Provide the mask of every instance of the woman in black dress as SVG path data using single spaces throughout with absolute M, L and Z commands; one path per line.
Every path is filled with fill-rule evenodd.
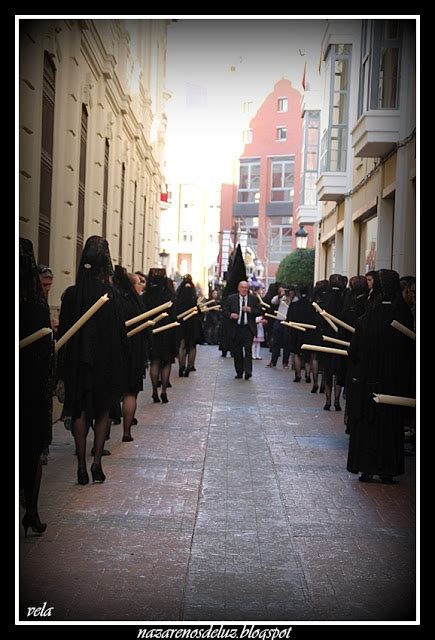
M 187 320 L 181 319 L 180 325 L 177 329 L 178 355 L 179 363 L 179 377 L 188 377 L 190 372 L 194 369 L 196 354 L 196 345 L 204 341 L 202 326 L 199 313 Z M 176 292 L 176 313 L 178 315 L 188 310 L 197 305 L 197 300 L 195 288 L 191 277 L 188 273 L 183 278 Z
M 391 326 L 392 319 L 412 328 L 413 317 L 402 298 L 398 274 L 394 271 L 382 269 L 377 274 L 372 295 L 373 301 L 358 321 L 349 347 L 349 358 L 352 363 L 351 402 L 349 409 L 350 432 L 347 470 L 353 473 L 361 472 L 360 481 L 369 482 L 374 475 L 379 475 L 383 483 L 392 483 L 394 477 L 404 473 L 404 434 L 403 419 L 408 408 L 374 402 L 373 393 L 410 397 L 415 397 L 415 342 Z
M 145 346 L 146 332 L 142 331 L 128 338 L 126 354 L 125 371 L 126 376 L 123 387 L 122 411 L 123 419 L 123 442 L 132 442 L 131 430 L 137 405 L 137 394 L 143 390 L 143 379 L 145 368 Z M 122 317 L 126 321 L 143 313 L 144 308 L 138 293 L 134 287 L 136 283 L 139 291 L 140 280 L 138 274 L 127 274 L 126 269 L 117 264 L 113 280 L 113 285 L 118 294 Z
M 171 364 L 175 361 L 176 351 L 176 333 L 173 328 L 154 335 L 150 329 L 149 334 L 150 375 L 153 389 L 152 397 L 154 402 L 168 403 L 167 391 L 171 369 Z M 167 302 L 175 300 L 175 293 L 171 282 L 165 275 L 165 269 L 153 268 L 149 272 L 144 297 L 145 309 L 149 310 Z M 165 310 L 168 316 L 158 323 L 158 327 L 177 321 L 175 305 Z M 157 390 L 161 380 L 162 390 L 160 398 Z
M 53 342 L 52 335 L 48 335 L 19 350 L 19 468 L 20 484 L 24 494 L 26 509 L 22 522 L 26 538 L 28 528 L 37 533 L 43 533 L 46 529 L 46 524 L 41 522 L 38 513 L 38 500 L 42 471 L 40 456 L 43 450 L 48 446 L 51 418 L 52 387 L 50 383 L 53 360 Z M 44 327 L 51 328 L 49 307 L 41 285 L 37 267 L 34 256 L 32 243 L 28 239 L 20 238 L 19 267 L 19 336 L 21 340 Z
M 83 250 L 77 275 L 76 285 L 68 288 L 65 292 L 60 312 L 58 334 L 60 338 L 103 294 L 108 294 L 110 300 L 101 307 L 59 351 L 58 379 L 65 382 L 65 409 L 72 418 L 72 431 L 75 439 L 78 462 L 78 484 L 88 484 L 89 478 L 86 467 L 86 440 L 90 425 L 94 421 L 94 444 L 93 451 L 94 459 L 91 469 L 93 482 L 102 482 L 106 479 L 101 466 L 101 457 L 106 436 L 108 431 L 110 407 L 117 401 L 123 392 L 124 372 L 124 352 L 126 341 L 126 329 L 111 283 L 113 269 L 107 240 L 98 236 L 91 236 L 86 242 Z

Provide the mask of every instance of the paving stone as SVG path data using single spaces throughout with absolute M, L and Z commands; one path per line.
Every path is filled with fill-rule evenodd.
M 108 444 L 112 455 L 102 459 L 107 479 L 103 485 L 77 486 L 73 438 L 59 422 L 54 427 L 54 437 L 41 488 L 40 515 L 49 524 L 43 536 L 20 537 L 20 612 L 24 620 L 28 607 L 46 602 L 55 609 L 51 621 L 253 621 L 407 621 L 415 619 L 415 458 L 406 458 L 407 471 L 398 484 L 388 486 L 375 482 L 365 486 L 346 470 L 347 437 L 344 433 L 343 413 L 322 411 L 324 396 L 309 394 L 310 385 L 292 385 L 292 372 L 268 369 L 255 362 L 253 380 L 235 385 L 233 361 L 221 358 L 216 347 L 203 346 L 198 349 L 197 372 L 185 379 L 173 376 L 168 405 L 152 404 L 149 380 L 138 400 L 138 425 L 133 428 L 134 443 L 121 443 L 122 426 L 113 426 Z

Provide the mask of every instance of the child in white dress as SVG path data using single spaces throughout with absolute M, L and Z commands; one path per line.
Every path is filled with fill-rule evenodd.
M 266 318 L 262 315 L 257 317 L 256 316 L 257 330 L 256 335 L 253 340 L 253 344 L 252 359 L 255 360 L 262 360 L 260 354 L 261 344 L 265 341 L 264 330 L 264 326 L 267 322 Z

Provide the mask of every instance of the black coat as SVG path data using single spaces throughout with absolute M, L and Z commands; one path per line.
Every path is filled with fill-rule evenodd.
M 235 337 L 238 324 L 237 323 L 238 321 L 230 318 L 231 313 L 237 313 L 239 316 L 240 310 L 239 293 L 228 296 L 223 303 L 223 316 L 228 319 L 228 335 L 231 340 Z M 251 309 L 250 313 L 247 312 L 247 319 L 249 328 L 254 337 L 256 335 L 256 317 L 262 314 L 262 312 L 259 306 L 257 298 L 251 294 L 248 294 L 247 299 L 247 304 Z

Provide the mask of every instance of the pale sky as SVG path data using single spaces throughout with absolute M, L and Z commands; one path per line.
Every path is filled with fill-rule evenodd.
M 274 84 L 283 77 L 289 78 L 296 89 L 301 90 L 301 79 L 306 60 L 318 67 L 321 40 L 327 20 L 265 19 L 187 19 L 172 23 L 168 30 L 167 72 L 166 85 L 173 95 L 167 104 L 168 125 L 166 147 L 166 174 L 169 181 L 193 181 L 203 183 L 223 182 L 231 178 L 232 165 L 231 158 L 240 154 L 242 104 L 246 101 L 262 102 L 273 89 Z

